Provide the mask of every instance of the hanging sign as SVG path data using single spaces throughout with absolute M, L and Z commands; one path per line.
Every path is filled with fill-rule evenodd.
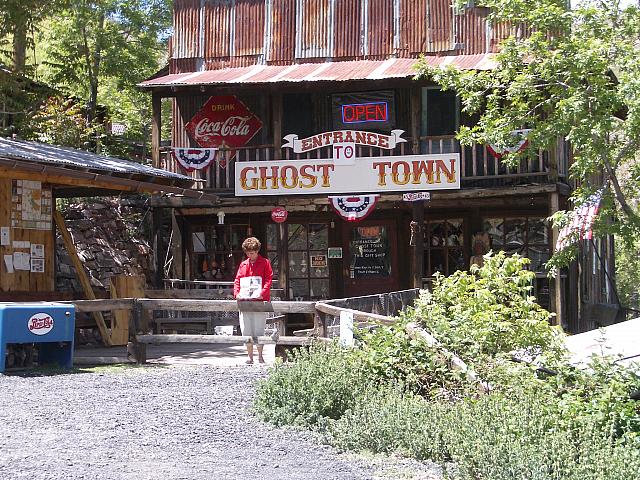
M 288 213 L 286 209 L 282 207 L 277 207 L 272 210 L 271 215 L 272 220 L 276 223 L 281 223 L 285 222 L 288 216 Z
M 430 200 L 430 192 L 411 192 L 409 193 L 404 193 L 402 196 L 403 201 L 410 202 L 422 201 L 426 200 Z
M 343 257 L 342 247 L 329 247 L 327 251 L 328 253 L 328 258 L 331 259 L 342 259 Z
M 322 194 L 349 195 L 365 193 L 401 192 L 452 189 L 460 189 L 460 156 L 456 153 L 449 154 L 400 156 L 361 157 L 350 163 L 340 163 L 330 159 L 313 159 L 289 161 L 262 161 L 240 162 L 235 165 L 235 196 L 244 196 Z
M 514 142 L 511 146 L 507 146 L 503 148 L 493 144 L 487 144 L 487 148 L 492 155 L 496 158 L 499 159 L 506 155 L 510 153 L 514 153 L 519 152 L 525 149 L 528 145 L 528 141 L 527 137 L 531 129 L 521 129 L 512 131 L 511 134 L 514 138 Z
M 348 144 L 375 147 L 390 150 L 392 150 L 400 143 L 407 141 L 401 137 L 404 132 L 403 130 L 392 130 L 390 135 L 381 134 L 372 132 L 353 130 L 341 130 L 322 133 L 306 138 L 300 140 L 296 134 L 285 135 L 284 139 L 287 143 L 282 145 L 283 148 L 292 148 L 295 153 L 303 153 L 328 146 Z
M 213 148 L 172 148 L 172 154 L 174 158 L 183 168 L 189 172 L 196 170 L 206 170 L 215 159 L 216 155 L 217 149 Z
M 379 195 L 368 195 L 366 196 L 351 196 L 347 197 L 337 196 L 329 196 L 329 202 L 334 209 L 344 220 L 356 222 L 364 219 L 372 212 L 377 202 Z
M 202 147 L 213 148 L 219 147 L 238 148 L 247 144 L 262 128 L 262 121 L 252 112 L 235 96 L 230 95 L 226 96 L 212 96 L 185 126 L 186 130 L 195 141 Z

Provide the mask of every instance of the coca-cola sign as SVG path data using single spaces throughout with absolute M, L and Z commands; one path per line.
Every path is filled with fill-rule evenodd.
M 246 145 L 262 128 L 262 121 L 242 103 L 237 97 L 230 95 L 228 96 L 218 96 L 210 97 L 201 110 L 189 121 L 185 127 L 190 136 L 202 147 L 209 148 L 225 147 L 236 148 Z
M 281 207 L 277 207 L 272 210 L 271 215 L 272 220 L 277 223 L 282 223 L 286 221 L 288 214 L 287 210 L 285 208 Z
M 36 335 L 42 336 L 47 334 L 53 329 L 54 325 L 54 321 L 52 317 L 48 314 L 44 313 L 37 313 L 30 317 L 27 323 L 27 327 L 30 332 Z

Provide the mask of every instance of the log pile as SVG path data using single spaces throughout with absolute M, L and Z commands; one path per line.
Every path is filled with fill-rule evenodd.
M 136 201 L 108 198 L 95 198 L 82 202 L 69 204 L 62 212 L 76 248 L 80 259 L 84 264 L 95 292 L 108 291 L 110 278 L 116 275 L 145 275 L 149 281 L 153 263 L 151 250 L 144 231 L 146 208 L 143 201 Z M 58 291 L 82 292 L 82 288 L 78 280 L 71 260 L 65 249 L 62 239 L 58 232 L 56 251 L 57 258 L 56 283 Z

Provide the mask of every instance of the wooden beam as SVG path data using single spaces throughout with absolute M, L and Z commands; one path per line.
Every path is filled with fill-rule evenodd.
M 66 227 L 63 217 L 59 211 L 55 210 L 53 213 L 56 225 L 61 234 L 67 251 L 71 259 L 77 274 L 79 280 L 88 299 L 96 299 L 88 276 L 82 263 L 79 258 L 71 236 Z M 106 346 L 111 346 L 112 344 L 103 316 L 100 312 L 92 312 L 103 341 Z
M 365 312 L 335 306 L 320 302 L 315 303 L 315 309 L 323 313 L 329 314 L 334 316 L 339 317 L 341 312 L 352 312 L 354 321 L 379 323 L 389 325 L 396 323 L 396 321 L 391 317 Z
M 143 309 L 154 310 L 193 311 L 212 312 L 219 312 L 238 311 L 238 304 L 236 300 L 200 300 L 178 299 L 140 299 L 136 302 L 141 305 Z M 292 301 L 273 301 L 271 304 L 275 313 L 314 313 L 315 302 L 307 301 L 302 302 Z
M 107 299 L 77 300 L 63 303 L 70 303 L 74 305 L 77 312 L 97 312 L 117 310 L 132 310 L 134 306 L 134 299 L 130 298 L 120 298 L 118 299 Z
M 246 344 L 252 341 L 252 337 L 248 336 L 203 335 L 179 334 L 156 334 L 154 335 L 137 335 L 137 341 L 142 344 L 161 344 L 184 343 L 217 344 Z M 257 338 L 257 343 L 261 345 L 270 344 L 298 346 L 310 345 L 315 342 L 329 340 L 309 337 L 297 337 L 293 336 L 279 337 L 276 342 L 269 336 L 261 336 Z
M 104 174 L 88 172 L 68 168 L 58 167 L 40 163 L 9 160 L 0 157 L 0 176 L 5 176 L 17 179 L 30 180 L 35 180 L 54 185 L 63 185 L 81 187 L 92 187 L 100 189 L 108 189 L 117 191 L 157 193 L 174 193 L 198 199 L 203 202 L 209 202 L 209 205 L 218 205 L 219 197 L 214 194 L 204 192 L 186 187 L 179 187 L 157 183 L 153 183 Z M 166 178 L 167 182 L 173 180 Z M 163 180 L 160 176 L 157 180 Z

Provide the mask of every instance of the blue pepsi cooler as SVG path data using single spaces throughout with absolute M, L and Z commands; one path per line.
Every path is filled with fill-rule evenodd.
M 12 349 L 31 348 L 37 350 L 37 362 L 39 366 L 55 363 L 62 367 L 71 368 L 73 363 L 74 334 L 75 322 L 75 305 L 46 302 L 20 303 L 0 303 L 0 373 L 5 372 L 8 352 Z

